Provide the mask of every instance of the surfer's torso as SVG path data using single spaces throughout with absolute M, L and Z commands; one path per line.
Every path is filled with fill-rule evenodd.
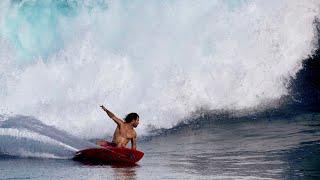
M 122 124 L 118 125 L 114 133 L 112 142 L 118 145 L 116 146 L 119 147 L 126 147 L 126 146 L 130 140 L 131 140 L 137 137 L 135 130 L 129 124 L 125 123 L 120 123 Z

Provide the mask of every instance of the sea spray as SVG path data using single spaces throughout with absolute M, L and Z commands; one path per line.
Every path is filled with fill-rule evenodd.
M 21 116 L 16 116 L 12 117 L 1 117 L 0 124 L 0 156 L 7 155 L 17 157 L 45 158 L 56 158 L 61 159 L 72 158 L 77 151 L 88 148 L 96 147 L 96 145 L 89 142 L 80 139 L 71 135 L 66 132 L 59 130 L 51 126 L 47 126 L 36 119 L 31 117 Z
M 204 107 L 210 110 L 224 109 L 235 110 L 250 108 L 272 100 L 276 100 L 288 94 L 287 83 L 300 69 L 302 60 L 313 52 L 315 32 L 313 23 L 315 18 L 319 13 L 319 1 L 241 1 L 203 1 L 199 2 L 189 1 L 127 1 L 107 2 L 100 4 L 93 1 L 63 1 L 63 6 L 48 0 L 44 2 L 36 1 L 1 1 L 0 40 L 1 49 L 10 49 L 7 54 L 0 56 L 0 78 L 1 82 L 0 107 L 2 114 L 20 114 L 33 116 L 45 123 L 81 137 L 91 138 L 113 133 L 115 126 L 99 108 L 99 104 L 104 104 L 121 117 L 132 110 L 140 114 L 141 124 L 136 130 L 140 133 L 147 133 L 148 127 L 161 128 L 172 127 L 199 108 Z

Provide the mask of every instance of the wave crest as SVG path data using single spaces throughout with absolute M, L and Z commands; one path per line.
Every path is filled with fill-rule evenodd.
M 221 109 L 237 110 L 249 108 L 280 98 L 289 93 L 287 88 L 289 81 L 301 68 L 301 63 L 304 58 L 313 53 L 315 46 L 314 42 L 315 34 L 313 21 L 319 13 L 319 1 L 302 2 L 298 0 L 268 1 L 242 1 L 236 4 L 229 1 L 204 1 L 200 3 L 172 1 L 107 2 L 103 8 L 91 11 L 86 4 L 81 1 L 75 6 L 69 5 L 59 6 L 53 1 L 17 1 L 20 6 L 11 7 L 8 3 L 1 3 L 0 12 L 5 14 L 1 19 L 0 27 L 2 36 L 14 49 L 10 63 L 1 64 L 7 58 L 0 56 L 0 64 L 5 70 L 0 70 L 1 75 L 0 108 L 3 113 L 31 115 L 44 122 L 81 137 L 97 137 L 113 133 L 114 126 L 99 109 L 99 104 L 106 103 L 110 109 L 120 115 L 124 115 L 129 111 L 139 112 L 142 122 L 138 131 L 145 133 L 148 126 L 170 128 L 202 106 L 210 110 Z M 93 3 L 92 7 L 103 6 Z M 10 21 L 13 17 L 17 21 Z

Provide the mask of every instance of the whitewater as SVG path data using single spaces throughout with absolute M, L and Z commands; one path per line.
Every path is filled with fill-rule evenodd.
M 317 38 L 314 23 L 319 13 L 320 2 L 315 0 L 305 1 L 218 1 L 136 1 L 130 2 L 122 1 L 112 2 L 92 0 L 84 1 L 57 1 L 45 0 L 9 1 L 0 1 L 0 109 L 3 117 L 12 117 L 16 115 L 32 116 L 46 124 L 83 138 L 94 138 L 112 134 L 114 125 L 99 108 L 102 103 L 121 117 L 130 112 L 138 112 L 143 122 L 137 130 L 140 134 L 145 134 L 151 129 L 169 128 L 190 117 L 200 109 L 236 111 L 253 108 L 262 109 L 275 106 L 282 97 L 289 95 L 288 83 L 301 68 L 303 59 L 312 54 L 317 46 Z

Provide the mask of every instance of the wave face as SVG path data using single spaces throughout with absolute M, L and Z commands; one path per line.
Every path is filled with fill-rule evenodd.
M 18 157 L 55 158 L 72 158 L 75 152 L 86 148 L 93 147 L 97 146 L 86 141 L 81 140 L 67 133 L 50 126 L 45 125 L 38 120 L 30 117 L 20 116 L 16 116 L 9 118 L 1 118 L 0 125 L 0 157 L 6 155 Z
M 316 46 L 314 20 L 319 13 L 320 2 L 316 0 L 305 1 L 295 0 L 247 1 L 243 0 L 235 1 L 214 0 L 197 2 L 191 1 L 120 1 L 114 2 L 99 0 L 66 1 L 42 0 L 6 0 L 0 2 L 0 103 L 0 113 L 10 118 L 17 113 L 35 117 L 45 124 L 51 125 L 81 137 L 90 138 L 104 135 L 105 131 L 112 134 L 114 126 L 99 108 L 99 104 L 104 104 L 117 114 L 124 115 L 131 110 L 140 113 L 142 124 L 137 130 L 144 134 L 149 128 L 170 128 L 201 107 L 210 110 L 238 110 L 251 108 L 275 101 L 288 94 L 288 83 L 302 67 L 302 60 L 314 52 Z M 3 134 L 17 133 L 13 129 Z
M 320 38 L 318 38 L 318 48 L 312 56 L 307 59 L 303 61 L 303 67 L 295 76 L 292 80 L 290 84 L 290 94 L 293 98 L 294 105 L 301 109 L 305 109 L 313 111 L 320 112 L 320 56 Z M 315 21 L 318 34 L 318 37 L 320 37 L 320 18 Z

